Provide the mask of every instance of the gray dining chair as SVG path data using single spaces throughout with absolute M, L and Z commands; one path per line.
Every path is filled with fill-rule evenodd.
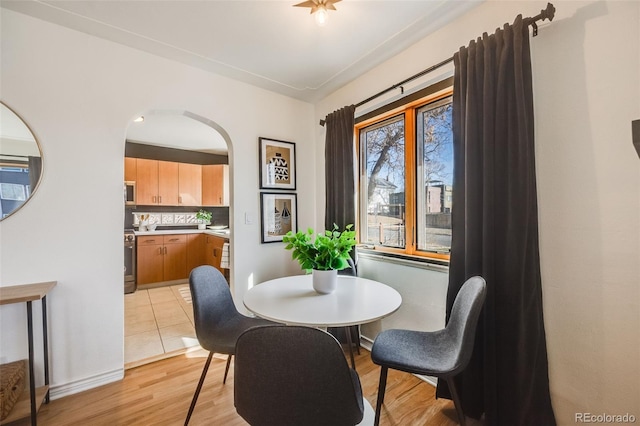
M 360 380 L 356 372 L 349 367 L 338 342 L 331 334 L 317 328 L 300 326 L 257 327 L 247 331 L 238 338 L 234 368 L 234 402 L 238 414 L 252 426 L 314 426 L 372 424 L 374 413 L 369 403 L 363 398 Z
M 214 353 L 224 354 L 228 355 L 223 381 L 225 383 L 238 337 L 247 330 L 253 327 L 277 325 L 277 323 L 261 319 L 244 316 L 238 312 L 233 301 L 227 281 L 219 270 L 209 265 L 203 265 L 193 269 L 190 275 L 189 282 L 193 306 L 195 330 L 200 346 L 209 352 L 199 381 L 194 394 L 185 422 L 185 426 L 188 424 L 194 409 Z
M 456 295 L 449 320 L 445 328 L 434 332 L 426 332 L 397 329 L 386 330 L 378 334 L 374 341 L 371 353 L 372 361 L 381 367 L 375 418 L 375 426 L 379 424 L 382 405 L 384 398 L 388 368 L 415 374 L 433 376 L 446 381 L 452 396 L 460 425 L 465 426 L 465 418 L 453 378 L 467 366 L 472 354 L 477 323 L 486 296 L 486 282 L 481 276 L 475 276 L 467 280 Z

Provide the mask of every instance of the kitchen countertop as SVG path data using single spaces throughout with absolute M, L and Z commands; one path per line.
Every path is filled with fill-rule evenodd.
M 198 234 L 202 233 L 216 236 L 228 239 L 230 236 L 230 230 L 222 230 L 224 231 L 205 229 L 207 230 L 193 229 L 173 229 L 171 230 L 140 231 L 134 230 L 134 234 L 137 236 L 165 235 L 186 234 Z

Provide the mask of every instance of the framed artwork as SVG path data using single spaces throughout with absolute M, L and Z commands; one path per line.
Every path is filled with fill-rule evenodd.
M 260 189 L 293 190 L 297 189 L 296 188 L 295 143 L 259 137 L 260 153 Z
M 262 234 L 261 243 L 281 242 L 285 234 L 289 231 L 297 232 L 297 201 L 296 194 L 288 193 L 270 193 L 264 192 L 260 194 L 261 198 L 261 228 Z

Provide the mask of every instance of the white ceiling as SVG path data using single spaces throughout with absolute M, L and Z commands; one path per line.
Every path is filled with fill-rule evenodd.
M 144 122 L 132 122 L 129 126 L 126 137 L 127 141 L 151 145 L 204 152 L 209 153 L 226 155 L 228 151 L 227 143 L 219 133 L 208 125 L 177 112 L 148 111 L 144 116 Z
M 308 102 L 319 100 L 476 6 L 485 0 L 390 0 L 382 1 L 344 0 L 336 4 L 336 11 L 329 11 L 329 20 L 324 27 L 317 26 L 308 8 L 292 7 L 301 0 L 128 0 L 0 0 L 2 6 L 9 9 L 209 71 Z

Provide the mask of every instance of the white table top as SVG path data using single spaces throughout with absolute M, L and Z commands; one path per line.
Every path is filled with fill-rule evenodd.
M 318 294 L 312 289 L 312 275 L 297 275 L 268 281 L 251 288 L 244 296 L 244 306 L 259 317 L 291 325 L 300 325 L 324 327 L 340 327 L 367 323 L 380 319 L 393 313 L 401 306 L 402 298 L 395 289 L 376 281 L 352 276 L 338 276 L 337 288 L 332 294 Z

